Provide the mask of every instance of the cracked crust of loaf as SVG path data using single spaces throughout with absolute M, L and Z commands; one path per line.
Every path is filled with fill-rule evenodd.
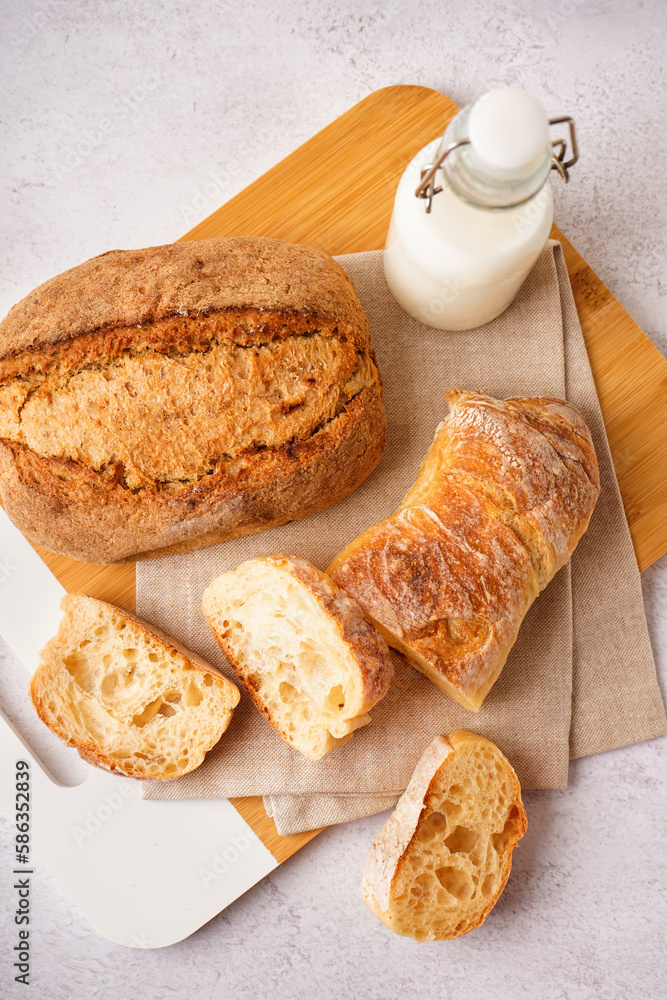
M 257 707 L 280 737 L 314 761 L 349 740 L 355 730 L 371 721 L 367 713 L 387 694 L 393 674 L 392 660 L 386 643 L 366 619 L 358 604 L 321 571 L 306 561 L 285 553 L 251 559 L 213 581 L 203 595 L 202 604 L 205 617 L 218 644 Z M 338 649 L 328 646 L 328 655 L 317 664 L 317 672 L 322 678 L 339 649 L 344 649 L 351 674 L 346 679 L 345 711 L 331 720 L 315 702 L 311 703 L 314 737 L 302 724 L 289 731 L 291 705 L 283 706 L 278 698 L 273 708 L 268 693 L 275 694 L 271 676 L 273 649 L 266 625 L 274 614 L 285 621 L 285 609 L 275 607 L 266 581 L 257 575 L 265 571 L 270 574 L 270 583 L 284 594 L 289 583 L 296 584 L 304 596 L 316 602 L 321 614 L 309 623 L 307 611 L 298 616 L 299 637 L 309 646 L 320 638 L 325 623 L 332 627 Z M 254 590 L 262 595 L 261 621 L 242 622 L 244 638 L 250 637 L 253 652 L 263 663 L 260 668 L 242 649 L 234 632 L 234 618 L 248 613 Z M 278 682 L 288 680 L 285 664 L 280 662 L 275 678 Z M 298 663 L 289 679 L 298 689 L 300 681 Z M 291 660 L 292 651 L 285 644 L 281 654 L 286 663 Z M 307 682 L 303 681 L 307 699 L 312 699 Z M 296 599 L 289 603 L 293 615 Z M 264 628 L 268 634 L 259 634 L 259 628 Z M 327 680 L 328 686 L 335 686 L 333 680 Z
M 368 324 L 351 281 L 335 261 L 319 251 L 279 241 L 249 237 L 191 242 L 137 251 L 112 251 L 52 279 L 15 306 L 0 325 L 0 492 L 7 513 L 28 536 L 48 548 L 84 561 L 108 563 L 180 552 L 272 527 L 317 511 L 348 494 L 366 478 L 381 459 L 386 430 L 381 381 L 370 342 Z
M 368 908 L 391 930 L 419 941 L 452 939 L 481 926 L 502 893 L 511 871 L 512 852 L 528 827 L 516 774 L 503 754 L 490 740 L 461 729 L 446 737 L 438 736 L 428 745 L 395 809 L 376 838 L 366 861 L 361 895 Z M 456 822 L 464 816 L 468 825 L 477 822 L 478 829 L 462 829 Z M 481 767 L 489 773 L 479 783 L 475 780 Z M 498 797 L 501 805 L 492 815 Z M 470 786 L 460 784 L 470 776 Z
M 83 595 L 67 594 L 60 603 L 63 614 L 57 635 L 42 650 L 40 663 L 30 682 L 30 696 L 39 718 L 62 740 L 90 764 L 131 777 L 169 780 L 194 770 L 226 731 L 241 695 L 237 687 L 206 661 L 148 622 L 112 605 Z M 110 637 L 118 644 L 123 638 L 130 648 L 117 649 L 104 644 Z M 105 636 L 99 640 L 96 628 L 105 630 Z M 196 711 L 203 701 L 205 709 Z
M 437 432 L 416 480 L 396 512 L 355 538 L 333 561 L 327 572 L 356 599 L 386 639 L 439 688 L 467 708 L 477 711 L 501 672 L 524 617 L 534 599 L 570 557 L 587 526 L 599 493 L 599 474 L 591 436 L 583 417 L 565 401 L 543 398 L 496 400 L 479 394 L 449 390 L 450 413 Z

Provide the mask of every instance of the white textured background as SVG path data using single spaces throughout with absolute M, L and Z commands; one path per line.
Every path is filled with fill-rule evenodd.
M 582 156 L 568 188 L 556 187 L 556 222 L 662 351 L 667 354 L 665 311 L 665 61 L 667 5 L 657 0 L 633 3 L 575 0 L 494 3 L 432 0 L 370 2 L 150 0 L 2 0 L 1 101 L 3 165 L 0 175 L 0 313 L 49 276 L 109 248 L 149 245 L 173 240 L 367 93 L 395 82 L 439 88 L 462 106 L 500 82 L 523 86 L 540 96 L 549 112 L 572 113 L 577 123 Z M 4 899 L 0 905 L 0 994 L 49 1000 L 89 998 L 336 998 L 449 997 L 463 1000 L 661 999 L 665 994 L 666 740 L 574 763 L 567 793 L 528 793 L 529 832 L 518 850 L 509 886 L 483 928 L 455 942 L 418 945 L 387 932 L 364 908 L 357 894 L 365 856 L 381 821 L 377 817 L 329 830 L 189 940 L 160 952 L 131 952 L 100 939 L 41 865 L 35 876 L 32 983 L 28 990 L 12 984 L 13 923 Z M 667 558 L 643 576 L 649 625 L 664 692 L 667 688 Z M 2 818 L 0 865 L 10 866 L 9 826 Z

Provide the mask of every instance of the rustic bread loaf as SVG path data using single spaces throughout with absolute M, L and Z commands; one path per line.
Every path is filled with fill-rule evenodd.
M 305 561 L 284 555 L 253 558 L 215 579 L 203 594 L 203 609 L 209 625 L 222 650 L 259 709 L 280 736 L 312 761 L 350 740 L 353 731 L 370 722 L 368 711 L 387 694 L 393 671 L 389 650 L 380 635 L 366 620 L 359 606 L 320 571 Z
M 206 240 L 103 254 L 46 282 L 17 304 L 0 324 L 0 494 L 7 513 L 23 532 L 49 549 L 89 562 L 109 563 L 184 551 L 282 524 L 328 506 L 355 489 L 377 465 L 383 451 L 386 423 L 379 375 L 369 337 L 368 323 L 350 279 L 333 259 L 320 251 L 271 239 L 245 238 Z
M 587 526 L 599 492 L 598 467 L 590 433 L 582 416 L 566 402 L 544 398 L 496 400 L 479 394 L 451 390 L 446 394 L 451 413 L 438 429 L 415 482 L 396 512 L 355 539 L 335 558 L 327 573 L 356 599 L 387 640 L 438 687 L 468 709 L 477 711 L 500 673 L 532 601 L 570 557 Z
M 78 595 L 65 595 L 61 604 L 64 615 L 57 634 L 42 651 L 40 664 L 31 680 L 30 691 L 34 706 L 44 723 L 88 762 L 131 777 L 169 779 L 196 769 L 227 728 L 240 696 L 238 688 L 204 661 L 142 620 L 107 603 Z
M 484 738 L 463 730 L 435 738 L 418 762 L 409 785 L 375 841 L 366 862 L 362 891 L 363 899 L 375 915 L 391 930 L 419 941 L 453 939 L 479 926 L 494 906 L 510 875 L 513 851 L 527 826 L 518 779 L 509 762 L 495 745 Z

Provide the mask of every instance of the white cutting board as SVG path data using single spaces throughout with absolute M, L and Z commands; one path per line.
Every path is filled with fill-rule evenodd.
M 27 683 L 38 662 L 38 652 L 56 631 L 60 617 L 59 604 L 65 591 L 34 550 L 0 508 L 0 626 L 5 664 L 12 655 L 19 659 L 0 673 L 0 806 L 14 834 L 16 761 L 27 761 L 30 774 L 30 855 L 37 855 L 99 933 L 118 944 L 140 948 L 160 948 L 186 938 L 278 866 L 277 861 L 227 799 L 152 801 L 141 799 L 141 783 L 85 764 L 73 750 L 63 747 L 37 718 L 29 702 Z M 33 865 L 15 863 L 14 868 L 29 872 Z M 58 781 L 41 761 L 49 759 Z

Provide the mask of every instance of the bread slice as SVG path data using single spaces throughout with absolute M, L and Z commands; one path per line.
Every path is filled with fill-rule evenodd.
M 238 688 L 199 657 L 142 620 L 107 603 L 79 595 L 66 595 L 60 604 L 64 614 L 57 635 L 47 643 L 41 654 L 41 662 L 30 683 L 30 694 L 39 717 L 61 738 L 89 762 L 131 777 L 169 779 L 194 771 L 227 728 L 240 697 Z
M 254 558 L 215 579 L 203 594 L 203 610 L 215 638 L 259 709 L 283 740 L 314 761 L 350 739 L 354 730 L 370 722 L 368 711 L 387 693 L 393 670 L 388 647 L 351 598 L 320 571 L 303 560 L 284 555 Z
M 516 774 L 500 750 L 487 739 L 462 729 L 446 737 L 436 736 L 419 761 L 408 786 L 372 847 L 365 868 L 362 896 L 369 908 L 391 930 L 419 941 L 453 939 L 479 926 L 494 906 L 510 875 L 512 851 L 526 830 L 527 822 Z

